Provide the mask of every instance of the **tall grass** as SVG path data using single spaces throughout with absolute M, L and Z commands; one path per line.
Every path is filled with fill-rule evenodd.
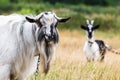
M 101 63 L 99 62 L 93 63 L 95 62 L 88 63 L 86 62 L 85 55 L 83 53 L 83 46 L 86 39 L 86 37 L 85 33 L 77 30 L 71 31 L 67 30 L 63 30 L 61 31 L 60 32 L 60 42 L 57 49 L 56 58 L 55 62 L 51 67 L 49 73 L 46 75 L 40 73 L 38 77 L 38 80 L 120 80 L 120 59 L 120 55 L 117 55 L 107 51 L 107 53 L 105 57 L 105 61 Z M 119 35 L 117 35 L 111 38 L 107 34 L 100 31 L 96 31 L 95 33 L 95 37 L 98 39 L 103 39 L 106 43 L 110 45 L 115 49 L 119 49 L 120 45 L 119 39 L 120 39 Z M 32 75 L 31 80 L 33 80 L 34 75 L 33 77 Z M 97 37 L 98 36 L 100 37 Z

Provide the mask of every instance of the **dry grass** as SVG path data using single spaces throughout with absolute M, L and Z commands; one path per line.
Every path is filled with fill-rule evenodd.
M 105 61 L 102 63 L 97 62 L 95 63 L 87 63 L 84 55 L 82 51 L 82 50 L 86 37 L 82 32 L 76 31 L 71 31 L 73 32 L 67 31 L 60 31 L 60 41 L 58 46 L 56 55 L 56 59 L 55 63 L 51 66 L 51 68 L 49 72 L 46 76 L 43 74 L 40 75 L 38 80 L 120 80 L 120 55 L 117 55 L 110 52 L 107 52 L 106 56 L 105 57 Z M 106 37 L 107 35 L 103 33 L 99 32 L 95 35 L 98 36 L 100 36 L 99 39 L 104 39 L 104 41 L 108 43 L 116 49 L 119 49 L 120 45 L 119 37 L 116 36 L 111 38 L 110 37 Z

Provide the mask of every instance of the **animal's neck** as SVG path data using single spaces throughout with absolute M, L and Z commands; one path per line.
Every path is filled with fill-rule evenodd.
M 94 42 L 94 38 L 87 38 L 87 41 L 90 42 Z
M 91 47 L 94 42 L 94 39 L 92 38 L 87 38 L 88 45 Z

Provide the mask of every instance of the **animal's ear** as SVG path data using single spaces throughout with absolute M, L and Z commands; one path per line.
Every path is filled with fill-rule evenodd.
M 68 21 L 71 17 L 67 17 L 69 18 L 64 18 L 58 19 L 58 22 L 64 22 Z
M 87 27 L 83 25 L 81 25 L 81 29 L 87 30 Z
M 36 20 L 32 18 L 25 16 L 27 17 L 25 17 L 28 22 L 32 23 L 36 22 Z
M 93 31 L 94 30 L 98 29 L 100 25 L 97 25 L 93 27 Z

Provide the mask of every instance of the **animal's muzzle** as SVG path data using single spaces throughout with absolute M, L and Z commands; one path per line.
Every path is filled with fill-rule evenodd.
M 54 39 L 54 35 L 49 35 L 45 34 L 45 40 L 49 42 L 53 40 Z
M 90 31 L 88 37 L 90 40 L 92 37 L 92 33 Z

